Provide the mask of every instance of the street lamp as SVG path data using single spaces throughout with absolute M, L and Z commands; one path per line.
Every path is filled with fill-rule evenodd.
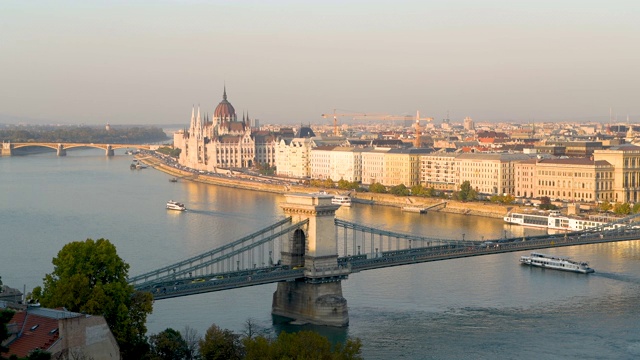
M 462 240 L 464 243 L 465 237 L 465 233 L 462 233 Z

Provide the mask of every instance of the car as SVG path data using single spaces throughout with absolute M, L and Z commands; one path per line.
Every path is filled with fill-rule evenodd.
M 195 279 L 190 283 L 197 283 L 204 282 L 207 280 L 200 278 L 196 279 Z
M 305 267 L 303 266 L 294 266 L 293 269 L 294 270 L 301 269 Z

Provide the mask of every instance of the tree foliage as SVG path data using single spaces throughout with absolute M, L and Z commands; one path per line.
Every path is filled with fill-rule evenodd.
M 512 194 L 509 194 L 505 195 L 494 195 L 490 197 L 490 201 L 492 202 L 506 204 L 512 204 L 515 202 L 515 198 Z
M 152 294 L 145 292 L 135 292 L 132 286 L 127 283 L 129 265 L 118 256 L 114 245 L 105 239 L 94 240 L 88 239 L 83 242 L 73 242 L 66 245 L 53 260 L 54 271 L 44 277 L 44 289 L 35 288 L 32 295 L 44 306 L 53 308 L 64 307 L 71 311 L 104 316 L 119 345 L 124 358 L 134 358 L 147 351 L 145 319 L 152 310 Z
M 150 350 L 148 357 L 151 360 L 174 360 L 193 359 L 193 354 L 190 354 L 188 344 L 182 336 L 181 333 L 171 328 L 168 328 L 157 334 L 152 335 L 149 340 Z
M 628 203 L 616 203 L 613 208 L 614 213 L 622 215 L 627 215 L 631 213 L 631 205 Z
M 373 193 L 386 193 L 387 191 L 385 186 L 380 183 L 376 182 L 369 186 L 369 191 Z
M 166 146 L 168 147 L 161 147 L 156 150 L 157 152 L 170 156 L 174 158 L 179 158 L 181 151 L 181 149 L 180 148 L 176 148 L 170 147 Z
M 222 329 L 216 325 L 214 323 L 207 331 L 204 338 L 200 340 L 200 354 L 204 360 L 232 360 L 243 359 L 243 347 L 240 340 L 240 336 L 227 329 Z
M 472 201 L 477 199 L 477 193 L 475 189 L 473 189 L 469 181 L 464 181 L 461 185 L 459 191 L 455 193 L 455 198 L 461 201 Z
M 551 203 L 551 199 L 549 197 L 545 196 L 540 198 L 540 203 L 539 208 L 543 210 L 553 210 L 557 209 L 557 206 L 556 206 Z
M 338 181 L 337 185 L 339 189 L 346 190 L 354 190 L 359 188 L 360 186 L 361 185 L 357 182 L 352 182 L 342 179 Z
M 6 326 L 12 318 L 15 312 L 11 310 L 5 309 L 0 311 L 0 354 L 7 351 L 9 349 L 1 344 L 9 337 L 7 326 Z
M 14 142 L 69 142 L 92 143 L 127 144 L 146 143 L 163 141 L 168 139 L 167 135 L 163 132 L 161 128 L 153 127 L 125 127 L 111 126 L 109 130 L 102 126 L 98 127 L 82 126 L 34 126 L 26 128 L 17 126 L 4 129 L 0 129 L 0 140 Z
M 406 196 L 410 195 L 410 190 L 403 184 L 399 184 L 399 185 L 391 187 L 389 191 L 389 193 L 390 193 L 397 196 Z
M 360 355 L 361 349 L 361 343 L 359 339 L 353 340 L 347 340 L 346 345 L 339 344 L 332 346 L 328 339 L 312 331 L 301 331 L 296 333 L 289 333 L 283 332 L 274 340 L 261 336 L 250 338 L 245 338 L 243 342 L 245 347 L 246 355 L 245 360 L 295 359 L 348 360 L 363 359 Z

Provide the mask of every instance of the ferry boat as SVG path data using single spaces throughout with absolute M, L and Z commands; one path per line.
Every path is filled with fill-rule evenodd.
M 520 261 L 521 264 L 526 265 L 552 269 L 566 271 L 582 273 L 593 273 L 594 269 L 590 268 L 586 262 L 581 262 L 573 261 L 567 258 L 561 257 L 555 257 L 538 253 L 531 253 L 531 256 L 521 256 Z
M 352 202 L 350 196 L 348 195 L 335 195 L 332 199 L 332 204 L 335 204 L 347 207 L 350 207 Z
M 557 230 L 578 231 L 600 226 L 606 224 L 606 222 L 584 218 L 563 216 L 557 211 L 553 211 L 547 214 L 523 213 L 510 212 L 503 218 L 506 223 L 525 226 L 534 227 L 545 228 Z
M 185 205 L 181 203 L 171 200 L 169 200 L 166 205 L 166 208 L 170 210 L 185 211 L 186 209 Z

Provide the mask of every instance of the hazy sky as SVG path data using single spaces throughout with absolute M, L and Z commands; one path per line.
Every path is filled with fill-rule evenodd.
M 0 4 L 0 123 L 9 118 L 34 119 L 77 124 L 188 124 L 193 104 L 210 114 L 221 100 L 225 82 L 228 96 L 240 117 L 244 110 L 263 123 L 331 122 L 320 117 L 321 113 L 344 112 L 383 113 L 397 115 L 413 114 L 419 109 L 422 115 L 443 119 L 449 110 L 453 122 L 470 115 L 476 121 L 513 119 L 521 121 L 595 117 L 608 120 L 610 106 L 621 121 L 630 113 L 632 121 L 639 122 L 640 108 L 640 1 L 590 0 L 482 1 L 374 1 L 184 1 L 153 0 L 68 1 L 2 0 Z

